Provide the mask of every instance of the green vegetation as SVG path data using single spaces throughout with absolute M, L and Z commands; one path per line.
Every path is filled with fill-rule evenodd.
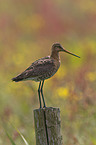
M 54 0 L 47 1 L 47 0 L 38 1 L 14 0 L 1 0 L 0 3 L 0 145 L 11 145 L 11 143 L 18 145 L 24 145 L 24 137 L 30 145 L 35 145 L 35 135 L 33 114 L 33 110 L 39 107 L 38 95 L 37 93 L 38 83 L 30 81 L 17 83 L 12 82 L 11 78 L 16 76 L 19 73 L 23 71 L 35 60 L 50 54 L 51 46 L 54 42 L 59 42 L 68 50 L 80 56 L 80 59 L 64 53 L 61 54 L 61 66 L 58 72 L 50 79 L 45 81 L 44 91 L 46 103 L 48 107 L 60 107 L 61 113 L 61 126 L 64 145 L 96 145 L 96 7 L 96 1 L 92 0 L 83 0 L 79 1 L 63 0 L 65 1 L 58 0 L 54 1 Z M 10 124 L 13 124 L 17 129 L 16 129 Z M 21 132 L 18 133 L 17 128 Z

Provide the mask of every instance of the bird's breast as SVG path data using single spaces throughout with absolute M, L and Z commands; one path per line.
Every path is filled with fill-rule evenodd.
M 56 70 L 58 70 L 58 69 L 60 66 L 60 59 L 58 60 L 54 60 L 54 62 Z
M 52 76 L 57 72 L 60 66 L 60 59 L 59 61 L 55 60 L 54 61 L 54 69 L 52 73 Z

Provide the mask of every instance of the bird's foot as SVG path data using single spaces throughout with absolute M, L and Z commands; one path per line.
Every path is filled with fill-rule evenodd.
M 46 105 L 44 105 L 43 108 L 46 108 Z
M 42 107 L 42 105 L 40 105 L 39 109 L 43 108 Z

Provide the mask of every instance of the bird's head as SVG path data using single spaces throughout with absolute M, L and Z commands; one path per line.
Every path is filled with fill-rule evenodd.
M 62 47 L 60 43 L 54 43 L 52 46 L 52 52 L 61 52 L 59 51 L 65 52 L 72 55 L 77 57 L 80 58 L 79 56 L 72 53 L 68 51 L 64 48 Z
M 52 46 L 52 51 L 55 51 L 60 52 L 58 51 L 63 51 L 63 48 L 60 43 L 54 43 Z

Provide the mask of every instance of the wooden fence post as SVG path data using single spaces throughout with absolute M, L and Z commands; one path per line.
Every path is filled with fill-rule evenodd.
M 49 107 L 47 108 L 35 109 L 34 112 L 34 117 L 35 127 L 36 141 L 36 145 L 62 145 L 62 137 L 60 133 L 60 109 L 58 108 Z

